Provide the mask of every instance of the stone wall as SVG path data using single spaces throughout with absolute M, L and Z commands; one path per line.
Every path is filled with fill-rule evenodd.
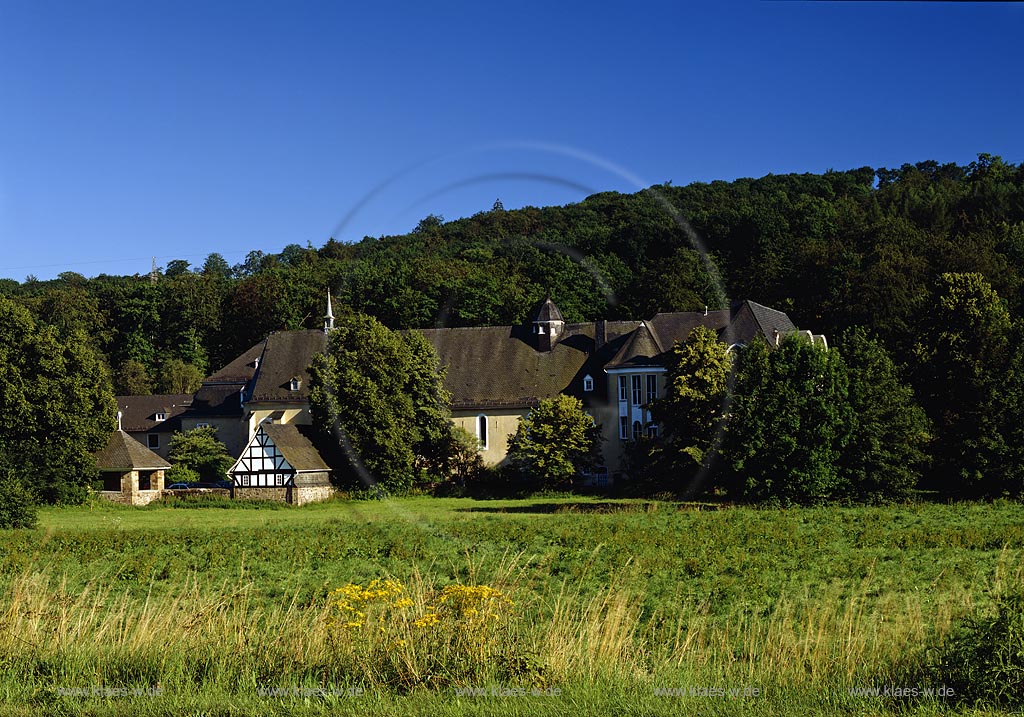
M 287 502 L 287 488 L 281 487 L 235 487 L 235 498 L 241 500 L 265 500 L 281 502 Z M 324 486 L 309 486 L 292 488 L 292 499 L 294 505 L 299 505 L 326 500 L 332 496 L 334 490 L 330 485 Z
M 105 499 L 117 503 L 127 505 L 143 506 L 159 499 L 162 495 L 164 491 L 154 490 L 148 491 L 137 491 L 133 493 L 126 493 L 119 491 L 101 491 L 99 496 Z

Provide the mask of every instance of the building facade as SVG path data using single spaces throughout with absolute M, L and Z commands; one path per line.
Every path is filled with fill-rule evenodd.
M 509 436 L 515 432 L 521 419 L 542 400 L 560 394 L 576 396 L 602 429 L 604 460 L 609 471 L 617 471 L 631 442 L 658 434 L 659 428 L 652 418 L 651 403 L 665 393 L 668 356 L 676 342 L 685 342 L 691 331 L 698 326 L 713 330 L 727 346 L 743 345 L 760 336 L 773 345 L 798 330 L 786 314 L 750 301 L 737 302 L 726 310 L 660 313 L 648 320 L 568 323 L 550 296 L 537 305 L 522 325 L 418 330 L 436 350 L 451 399 L 452 421 L 477 437 L 484 462 L 499 465 L 507 456 Z M 325 351 L 334 320 L 329 303 L 324 330 L 282 331 L 273 334 L 206 379 L 185 410 L 175 416 L 182 430 L 213 425 L 233 457 L 243 455 L 264 425 L 309 426 L 312 422 L 309 406 L 309 367 L 315 355 Z M 824 343 L 824 337 L 804 332 L 814 341 Z

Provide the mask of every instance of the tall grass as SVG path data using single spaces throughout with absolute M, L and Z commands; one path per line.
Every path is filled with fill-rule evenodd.
M 194 696 L 207 692 L 252 697 L 262 685 L 356 685 L 381 692 L 403 694 L 416 689 L 439 690 L 455 686 L 497 684 L 547 687 L 612 681 L 632 685 L 754 685 L 787 693 L 877 683 L 894 675 L 901 661 L 973 608 L 969 592 L 960 589 L 936 597 L 923 593 L 868 600 L 874 586 L 871 575 L 862 580 L 856 595 L 845 597 L 839 586 L 807 587 L 782 596 L 770 610 L 762 612 L 739 606 L 721 616 L 699 601 L 685 604 L 674 622 L 643 616 L 642 596 L 627 569 L 597 595 L 584 596 L 577 585 L 564 582 L 555 590 L 529 591 L 526 571 L 512 558 L 487 578 L 516 604 L 493 630 L 470 635 L 488 642 L 479 652 L 466 652 L 451 635 L 466 626 L 456 621 L 440 626 L 441 635 L 380 613 L 356 633 L 339 626 L 336 606 L 328 600 L 303 606 L 293 594 L 272 605 L 251 600 L 254 587 L 240 564 L 237 579 L 206 587 L 191 575 L 160 596 L 139 598 L 97 580 L 72 591 L 66 579 L 34 566 L 12 579 L 0 602 L 0 653 L 6 690 L 29 702 L 45 702 L 57 688 L 100 686 L 161 689 L 168 695 Z M 440 593 L 436 578 L 413 570 L 404 579 L 409 617 L 426 614 Z
M 578 501 L 565 514 L 535 502 L 508 503 L 509 514 L 457 512 L 416 525 L 395 525 L 360 513 L 296 522 L 225 528 L 152 528 L 155 511 L 116 511 L 141 528 L 9 532 L 0 543 L 0 714 L 315 714 L 420 712 L 489 714 L 484 703 L 453 699 L 455 687 L 493 685 L 563 689 L 562 701 L 504 702 L 490 714 L 587 712 L 638 714 L 835 712 L 884 713 L 909 706 L 850 695 L 846 688 L 943 679 L 938 671 L 912 671 L 974 615 L 986 615 L 1004 584 L 1021 580 L 1020 507 L 999 505 L 982 525 L 975 507 L 685 513 L 668 506 L 631 513 L 591 513 Z M 430 630 L 417 628 L 416 620 L 436 610 L 446 587 L 488 585 L 512 601 L 485 630 L 453 611 Z M 373 604 L 360 628 L 345 628 L 331 590 L 377 578 L 398 580 L 410 605 Z M 657 697 L 654 687 L 759 687 L 761 701 L 743 704 Z M 270 686 L 363 688 L 363 700 L 268 700 L 257 691 Z M 163 697 L 142 702 L 59 697 L 57 688 L 160 688 Z M 302 521 L 306 512 L 271 512 L 287 521 Z M 946 707 L 922 702 L 908 705 L 925 713 Z M 450 502 L 455 511 L 474 506 L 471 502 Z

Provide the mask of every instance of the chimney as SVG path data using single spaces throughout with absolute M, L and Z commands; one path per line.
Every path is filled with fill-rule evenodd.
M 606 321 L 602 319 L 595 322 L 595 351 L 600 350 L 605 344 L 607 340 L 606 337 Z

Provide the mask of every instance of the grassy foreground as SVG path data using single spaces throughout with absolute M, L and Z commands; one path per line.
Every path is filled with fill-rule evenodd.
M 1021 583 L 1024 563 L 1024 506 L 1014 503 L 780 510 L 716 509 L 662 502 L 568 498 L 509 501 L 411 498 L 374 502 L 334 502 L 301 508 L 160 507 L 135 509 L 103 504 L 43 511 L 39 530 L 0 533 L 0 714 L 230 715 L 253 714 L 890 714 L 1001 713 L 993 706 L 920 695 L 909 698 L 850 694 L 856 688 L 938 689 L 912 669 L 964 618 L 987 610 L 995 593 Z

